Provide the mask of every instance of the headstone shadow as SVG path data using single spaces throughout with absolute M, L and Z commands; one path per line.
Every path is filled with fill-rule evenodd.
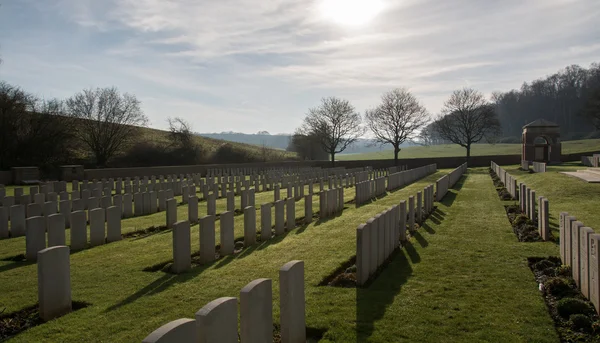
M 406 253 L 402 248 L 384 270 L 366 288 L 356 288 L 356 331 L 357 342 L 366 342 L 372 334 L 374 330 L 374 323 L 381 319 L 384 315 L 389 305 L 393 302 L 395 297 L 400 294 L 402 286 L 407 282 L 413 271 Z M 401 334 L 398 338 L 402 338 Z
M 424 238 L 418 231 L 413 231 L 411 234 L 416 240 L 419 244 L 420 246 L 424 248 L 428 246 L 430 244 Z M 416 254 L 416 251 L 415 252 Z
M 420 256 L 410 241 L 406 241 L 402 247 L 406 252 L 408 256 L 413 264 L 420 263 L 421 259 Z

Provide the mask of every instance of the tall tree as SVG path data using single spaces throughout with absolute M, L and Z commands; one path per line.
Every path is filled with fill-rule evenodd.
M 299 157 L 304 160 L 325 160 L 329 158 L 328 153 L 324 151 L 321 145 L 319 137 L 312 135 L 307 135 L 301 132 L 301 130 L 297 130 L 294 134 L 290 139 L 289 144 L 287 148 L 288 151 L 296 152 Z
M 332 165 L 335 166 L 335 154 L 342 152 L 364 134 L 365 130 L 361 125 L 362 120 L 360 115 L 350 103 L 348 100 L 342 99 L 335 97 L 322 98 L 320 106 L 309 109 L 309 112 L 305 118 L 301 131 L 305 135 L 318 138 L 322 148 L 330 156 Z
M 0 81 L 0 169 L 7 169 L 11 167 L 33 165 L 46 169 L 69 161 L 72 151 L 73 131 L 73 120 L 63 115 L 61 102 L 57 100 L 43 101 L 16 86 Z
M 87 89 L 66 100 L 66 107 L 69 114 L 74 117 L 82 119 L 76 132 L 79 139 L 92 151 L 99 166 L 105 166 L 116 153 L 133 140 L 138 132 L 137 126 L 147 126 L 148 118 L 144 115 L 140 107 L 140 103 L 135 96 L 127 93 L 121 94 L 115 87 L 107 88 Z
M 583 115 L 589 119 L 593 124 L 595 126 L 596 130 L 600 130 L 600 88 L 597 88 L 594 92 L 590 94 L 587 100 L 585 107 L 583 111 Z
M 382 95 L 380 104 L 376 108 L 365 111 L 365 120 L 368 126 L 375 136 L 376 142 L 382 145 L 389 144 L 393 146 L 394 150 L 394 164 L 398 165 L 398 155 L 400 151 L 400 145 L 406 141 L 416 137 L 419 130 L 423 128 L 427 125 L 429 118 L 427 111 L 418 101 L 414 95 L 404 88 L 396 88 Z
M 585 117 L 580 115 L 584 110 L 585 106 L 595 89 L 600 88 L 600 64 L 592 63 L 589 68 L 583 68 L 577 65 L 571 65 L 551 75 L 530 82 L 524 83 L 520 89 L 513 90 L 506 92 L 499 92 L 494 95 L 494 102 L 503 130 L 503 136 L 512 138 L 520 141 L 522 126 L 537 119 L 544 119 L 554 122 L 560 126 L 563 140 L 584 138 L 594 131 L 594 128 Z
M 501 134 L 501 126 L 492 104 L 488 103 L 482 93 L 470 88 L 463 89 L 454 91 L 450 97 L 444 104 L 441 117 L 435 122 L 433 127 L 439 136 L 446 140 L 459 145 L 465 148 L 467 159 L 470 158 L 472 144 L 477 143 L 485 139 L 489 142 Z

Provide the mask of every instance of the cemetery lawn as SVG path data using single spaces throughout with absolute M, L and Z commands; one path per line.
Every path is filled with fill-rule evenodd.
M 91 306 L 25 331 L 13 338 L 10 342 L 138 342 L 155 329 L 168 322 L 180 318 L 193 318 L 196 311 L 210 301 L 223 296 L 239 296 L 240 289 L 255 278 L 273 278 L 274 322 L 279 323 L 278 269 L 286 262 L 296 259 L 305 260 L 306 321 L 308 327 L 326 330 L 322 342 L 441 342 L 453 341 L 530 342 L 558 342 L 557 334 L 526 260 L 530 256 L 558 255 L 558 248 L 553 242 L 519 243 L 512 231 L 486 168 L 471 169 L 446 196 L 436 211 L 393 258 L 380 275 L 365 289 L 317 286 L 323 279 L 355 255 L 355 228 L 369 218 L 411 196 L 449 171 L 441 171 L 357 209 L 349 203 L 341 216 L 299 227 L 285 235 L 251 247 L 232 257 L 225 257 L 205 267 L 194 267 L 191 272 L 180 275 L 141 271 L 146 267 L 169 260 L 171 256 L 171 232 L 165 231 L 144 237 L 131 238 L 71 254 L 71 277 L 73 300 L 89 302 Z M 36 304 L 37 299 L 36 264 L 0 261 L 0 307 L 8 313 Z M 23 253 L 25 249 L 24 239 L 0 240 L 0 259 Z M 198 251 L 198 226 L 192 228 L 192 251 Z M 272 192 L 257 193 L 257 205 L 272 198 Z M 236 218 L 236 237 L 241 237 L 242 217 Z M 354 189 L 345 189 L 346 201 L 353 199 Z M 297 217 L 303 210 L 303 200 L 296 203 Z M 164 224 L 164 212 L 157 216 L 157 225 Z M 142 217 L 129 220 L 146 220 Z
M 453 157 L 463 157 L 467 154 L 465 148 L 455 144 L 442 144 L 444 145 L 421 146 L 415 146 L 403 147 L 399 154 L 399 159 L 412 158 Z M 521 153 L 521 144 L 473 144 L 471 152 L 471 156 L 508 155 L 517 155 Z M 600 139 L 585 139 L 587 140 L 566 141 L 562 142 L 562 153 L 566 154 L 597 151 L 600 151 Z M 389 150 L 356 154 L 338 154 L 335 160 L 360 160 L 383 159 L 394 159 L 393 150 Z
M 550 220 L 553 237 L 559 237 L 559 228 L 558 221 L 560 212 L 567 212 L 571 215 L 574 216 L 586 226 L 600 230 L 600 212 L 598 199 L 600 192 L 600 183 L 588 183 L 580 179 L 560 173 L 566 171 L 575 171 L 588 169 L 589 167 L 584 166 L 579 162 L 571 162 L 558 165 L 548 165 L 546 173 L 530 173 L 520 170 L 520 165 L 506 166 L 502 166 L 507 172 L 517 178 L 518 182 L 523 182 L 536 191 L 536 196 L 544 196 L 548 198 L 550 210 Z

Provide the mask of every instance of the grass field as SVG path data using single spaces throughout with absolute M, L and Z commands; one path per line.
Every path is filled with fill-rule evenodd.
M 205 158 L 209 159 L 217 150 L 221 145 L 228 144 L 234 148 L 247 152 L 248 158 L 259 161 L 274 161 L 297 158 L 296 153 L 283 150 L 241 143 L 216 139 L 195 135 L 194 139 L 197 145 L 201 147 L 204 154 Z M 133 144 L 141 142 L 151 142 L 157 146 L 166 147 L 170 146 L 169 131 L 140 127 L 139 130 L 139 136 Z M 84 144 L 74 148 L 74 155 L 80 159 L 86 159 L 90 153 Z
M 241 288 L 253 279 L 264 277 L 273 278 L 274 320 L 278 323 L 278 269 L 286 262 L 297 258 L 305 261 L 306 317 L 308 327 L 326 330 L 322 342 L 438 342 L 442 341 L 539 342 L 557 342 L 558 338 L 525 257 L 558 255 L 558 247 L 553 243 L 519 243 L 513 233 L 486 169 L 472 169 L 446 196 L 432 215 L 369 287 L 360 289 L 317 286 L 323 279 L 355 255 L 355 228 L 369 218 L 423 188 L 447 172 L 441 171 L 359 208 L 348 205 L 341 216 L 299 227 L 283 236 L 246 249 L 237 255 L 221 259 L 208 266 L 196 267 L 189 273 L 176 275 L 141 270 L 171 259 L 171 232 L 167 232 L 127 239 L 71 254 L 71 275 L 73 300 L 89 302 L 91 306 L 28 330 L 14 337 L 11 342 L 138 342 L 155 329 L 172 320 L 184 317 L 193 318 L 195 312 L 209 301 L 224 296 L 238 296 Z M 0 290 L 2 307 L 9 313 L 35 304 L 37 300 L 36 264 L 0 261 Z M 24 238 L 0 240 L 0 260 L 25 252 Z M 124 222 L 124 229 L 164 224 L 164 213 L 132 219 Z M 257 204 L 272 200 L 272 192 L 257 193 Z M 192 227 L 192 251 L 198 251 L 198 230 Z M 241 237 L 243 230 L 241 217 L 236 217 L 235 237 Z M 346 201 L 353 199 L 354 189 L 345 189 Z M 296 203 L 297 216 L 302 215 L 303 200 Z M 219 212 L 225 204 L 219 203 Z
M 519 169 L 520 165 L 502 166 L 507 172 L 517 178 L 518 182 L 523 182 L 536 191 L 536 196 L 544 196 L 548 198 L 550 211 L 550 221 L 554 236 L 558 238 L 558 221 L 560 212 L 566 211 L 571 215 L 576 217 L 587 226 L 598 229 L 600 229 L 600 215 L 598 197 L 600 193 L 600 184 L 596 183 L 588 183 L 577 178 L 559 173 L 565 171 L 574 171 L 587 168 L 576 162 L 557 165 L 548 165 L 546 173 L 528 173 Z
M 466 149 L 458 145 L 452 144 L 447 144 L 443 145 L 423 146 L 416 146 L 406 147 L 401 150 L 399 154 L 399 159 L 408 158 L 439 157 L 453 157 L 466 155 Z M 497 144 L 493 145 L 487 144 L 476 144 L 472 146 L 471 155 L 474 156 L 497 155 L 521 154 L 521 144 Z M 566 141 L 562 143 L 562 153 L 565 154 L 595 151 L 600 151 L 600 139 L 587 139 L 589 140 Z M 337 155 L 336 160 L 360 160 L 383 159 L 393 159 L 393 150 L 387 150 L 383 151 L 360 154 L 349 154 Z

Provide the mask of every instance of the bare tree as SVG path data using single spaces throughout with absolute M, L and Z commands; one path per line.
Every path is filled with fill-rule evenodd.
M 193 143 L 194 133 L 193 135 L 191 124 L 187 121 L 180 117 L 173 118 L 169 117 L 167 120 L 169 127 L 169 135 L 172 145 L 179 147 L 189 145 Z
M 135 96 L 127 93 L 121 94 L 115 87 L 107 88 L 87 89 L 66 100 L 66 107 L 69 114 L 74 117 L 81 119 L 76 134 L 82 142 L 88 146 L 95 156 L 98 166 L 105 166 L 112 157 L 132 140 L 138 132 L 138 126 L 147 126 L 148 118 L 144 115 L 140 107 L 140 103 Z
M 445 103 L 443 108 L 441 117 L 435 121 L 433 127 L 436 133 L 443 139 L 459 145 L 467 149 L 467 160 L 470 156 L 472 143 L 477 143 L 484 139 L 491 143 L 497 136 L 501 134 L 501 126 L 493 105 L 489 103 L 481 93 L 471 88 L 466 88 L 454 91 L 450 97 Z
M 375 141 L 381 145 L 388 144 L 392 145 L 394 149 L 394 162 L 396 166 L 398 162 L 398 154 L 400 151 L 400 145 L 406 141 L 415 138 L 418 131 L 426 126 L 429 120 L 427 111 L 407 89 L 403 88 L 396 88 L 382 95 L 380 105 L 373 109 L 365 111 L 365 121 L 375 136 Z
M 187 121 L 180 117 L 170 118 L 170 116 L 167 120 L 169 127 L 169 137 L 171 141 L 171 149 L 170 153 L 174 159 L 174 162 L 181 164 L 190 164 L 199 163 L 203 156 L 203 152 L 199 144 L 196 143 L 195 136 L 193 132 L 192 125 Z
M 360 136 L 364 134 L 364 129 L 361 125 L 361 116 L 350 103 L 349 101 L 335 97 L 322 98 L 320 106 L 310 109 L 305 119 L 301 132 L 308 136 L 313 136 L 317 138 L 323 149 L 331 158 L 332 166 L 335 166 L 335 154 L 342 152 L 350 145 L 356 141 Z

